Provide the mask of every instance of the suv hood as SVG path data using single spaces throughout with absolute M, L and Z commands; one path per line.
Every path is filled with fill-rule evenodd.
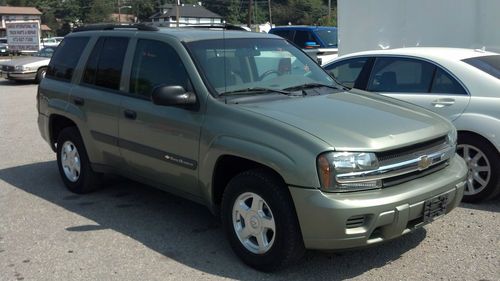
M 307 132 L 329 144 L 337 150 L 362 151 L 381 151 L 405 146 L 421 142 L 445 135 L 451 130 L 452 126 L 448 121 L 429 111 L 402 101 L 373 94 L 355 91 L 359 93 L 347 92 L 319 96 L 300 98 L 294 98 L 263 103 L 241 104 L 246 109 L 280 121 Z

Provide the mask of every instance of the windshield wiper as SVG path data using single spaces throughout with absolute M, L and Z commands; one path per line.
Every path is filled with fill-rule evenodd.
M 218 96 L 222 97 L 222 96 L 243 95 L 251 95 L 260 94 L 273 93 L 277 93 L 290 96 L 291 95 L 296 95 L 295 93 L 287 91 L 275 89 L 259 87 L 254 87 L 252 88 L 248 88 L 231 91 L 224 92 L 219 94 Z
M 304 84 L 301 84 L 299 85 L 286 88 L 283 90 L 290 91 L 296 91 L 309 89 L 316 88 L 324 87 L 332 89 L 339 90 L 339 87 L 331 85 L 322 84 L 320 83 L 308 83 Z M 340 86 L 340 89 L 345 90 L 350 90 L 350 88 L 348 88 L 337 82 L 338 86 Z

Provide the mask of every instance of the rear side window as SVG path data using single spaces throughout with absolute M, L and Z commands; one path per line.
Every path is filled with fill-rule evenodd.
M 490 56 L 486 56 L 471 58 L 463 60 L 465 62 L 473 66 L 494 77 L 498 79 L 500 79 L 500 55 L 494 55 Z
M 87 44 L 89 40 L 89 37 L 70 37 L 62 41 L 56 51 L 51 60 L 47 70 L 46 77 L 51 78 L 70 81 L 72 77 L 75 68 L 79 60 L 81 55 Z
M 368 60 L 367 57 L 351 59 L 334 64 L 326 67 L 327 71 L 339 82 L 343 85 L 352 88 L 355 86 L 355 83 L 365 64 Z
M 435 74 L 431 90 L 431 93 L 439 93 L 450 94 L 465 95 L 467 94 L 465 90 L 458 81 L 449 74 L 440 68 L 437 68 Z
M 183 86 L 185 90 L 190 90 L 188 75 L 180 58 L 175 50 L 169 45 L 162 42 L 151 40 L 139 40 L 136 47 L 130 80 L 130 92 L 150 99 L 152 91 L 155 87 L 160 85 L 171 86 Z
M 367 89 L 369 91 L 382 92 L 396 92 L 419 93 L 428 93 L 430 88 L 435 68 L 436 67 L 427 62 L 413 59 L 401 58 L 377 58 L 374 65 L 371 76 L 368 82 Z
M 312 32 L 307 31 L 297 30 L 295 34 L 294 43 L 298 45 L 299 47 L 303 48 L 307 48 L 318 47 L 310 44 L 314 43 L 318 44 L 315 39 L 312 33 Z
M 124 59 L 128 44 L 129 39 L 124 37 L 102 37 L 97 42 L 93 49 L 84 71 L 83 82 L 87 84 L 93 84 L 98 86 L 115 90 L 119 90 L 121 75 Z

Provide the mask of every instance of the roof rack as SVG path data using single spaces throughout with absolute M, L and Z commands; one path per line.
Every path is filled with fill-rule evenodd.
M 79 27 L 73 30 L 73 32 L 93 31 L 102 30 L 106 30 L 127 29 L 135 29 L 141 31 L 156 31 L 160 30 L 156 27 L 148 25 L 137 23 L 126 24 L 106 23 L 103 23 L 99 24 L 91 24 Z
M 240 26 L 237 25 L 220 23 L 221 24 L 192 24 L 181 26 L 179 27 L 182 28 L 209 28 L 207 29 L 213 28 L 229 30 L 245 31 L 249 31 L 244 28 Z

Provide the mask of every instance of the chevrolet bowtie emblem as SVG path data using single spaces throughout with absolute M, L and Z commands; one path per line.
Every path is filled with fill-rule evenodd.
M 418 164 L 418 169 L 421 170 L 427 169 L 432 163 L 432 158 L 431 160 L 428 156 L 424 155 L 425 156 L 420 157 Z

